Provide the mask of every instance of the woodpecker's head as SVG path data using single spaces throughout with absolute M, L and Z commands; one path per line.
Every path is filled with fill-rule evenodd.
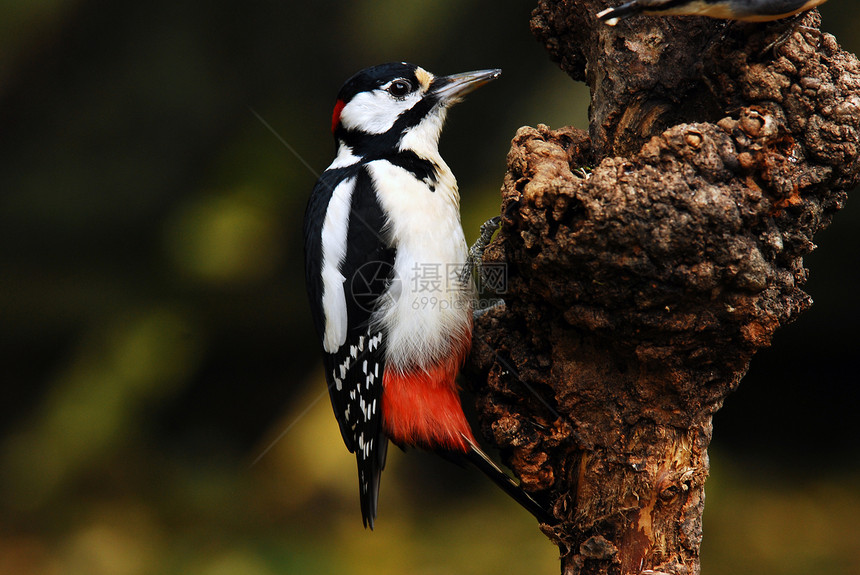
M 499 76 L 502 70 L 484 70 L 439 77 L 413 64 L 402 62 L 378 65 L 361 71 L 348 80 L 339 93 L 332 117 L 332 131 L 339 145 L 348 147 L 353 155 L 362 156 L 372 153 L 406 150 L 431 153 L 435 151 L 448 107 L 461 100 L 463 96 Z

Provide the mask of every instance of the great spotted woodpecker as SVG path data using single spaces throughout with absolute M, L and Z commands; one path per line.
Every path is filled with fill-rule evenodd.
M 753 22 L 761 22 L 782 19 L 811 9 L 823 3 L 827 0 L 633 0 L 618 6 L 606 9 L 597 14 L 597 18 L 612 26 L 621 20 L 637 14 L 660 15 L 697 15 Z
M 332 127 L 338 155 L 318 180 L 307 206 L 304 224 L 307 287 L 315 326 L 321 343 L 331 402 L 346 446 L 357 458 L 361 509 L 364 525 L 373 528 L 377 510 L 379 487 L 389 439 L 400 447 L 414 446 L 471 461 L 543 522 L 551 517 L 480 450 L 462 409 L 455 378 L 471 346 L 474 288 L 470 276 L 462 273 L 468 253 L 459 213 L 459 196 L 456 180 L 438 150 L 438 141 L 448 108 L 470 92 L 500 75 L 501 70 L 485 70 L 439 77 L 411 63 L 389 63 L 365 69 L 349 79 L 339 92 L 332 118 Z

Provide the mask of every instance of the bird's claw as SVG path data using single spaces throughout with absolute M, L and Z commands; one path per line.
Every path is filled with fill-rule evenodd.
M 469 250 L 468 257 L 461 276 L 464 283 L 468 282 L 474 270 L 478 271 L 480 281 L 483 285 L 484 279 L 483 275 L 482 262 L 483 255 L 493 236 L 500 226 L 501 222 L 501 216 L 495 216 L 482 224 L 480 228 L 480 235 Z

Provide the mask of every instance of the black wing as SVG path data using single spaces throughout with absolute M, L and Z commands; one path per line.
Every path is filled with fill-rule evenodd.
M 385 463 L 387 440 L 382 431 L 381 399 L 385 352 L 385 334 L 369 325 L 371 314 L 393 278 L 394 249 L 389 247 L 383 235 L 384 217 L 369 175 L 363 166 L 326 171 L 318 182 L 308 205 L 305 221 L 306 279 L 312 313 L 320 343 L 325 329 L 325 313 L 322 307 L 322 224 L 334 189 L 341 182 L 354 178 L 350 207 L 345 256 L 339 266 L 344 282 L 347 316 L 346 341 L 333 353 L 324 353 L 324 362 L 331 401 L 346 446 L 357 458 L 363 521 L 372 528 L 377 508 L 380 475 Z

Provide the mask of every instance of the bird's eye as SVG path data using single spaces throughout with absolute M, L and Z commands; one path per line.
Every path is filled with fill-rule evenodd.
M 388 88 L 388 92 L 393 96 L 399 98 L 406 96 L 410 92 L 412 91 L 412 85 L 407 80 L 403 79 L 399 79 L 391 83 Z

